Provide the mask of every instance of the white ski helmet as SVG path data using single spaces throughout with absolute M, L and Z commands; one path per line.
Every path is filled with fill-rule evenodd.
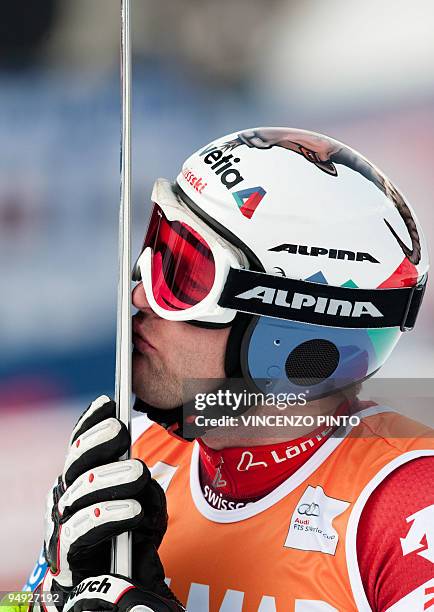
M 149 304 L 161 317 L 208 326 L 232 324 L 234 331 L 228 342 L 227 368 L 232 375 L 238 363 L 242 377 L 262 392 L 293 392 L 308 391 L 312 400 L 367 378 L 382 366 L 396 344 L 402 332 L 413 328 L 422 299 L 428 272 L 428 256 L 422 231 L 413 211 L 399 191 L 380 170 L 353 149 L 324 135 L 290 128 L 255 128 L 221 137 L 188 158 L 174 184 L 159 178 L 153 190 L 154 209 L 135 277 L 142 278 Z

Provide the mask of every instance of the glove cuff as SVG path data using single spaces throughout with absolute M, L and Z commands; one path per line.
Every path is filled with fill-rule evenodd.
M 73 588 L 62 612 L 74 612 L 78 610 L 114 610 L 134 612 L 135 608 L 142 611 L 157 612 L 182 612 L 186 609 L 175 601 L 166 599 L 156 594 L 141 589 L 128 579 L 116 574 L 108 574 L 84 580 Z

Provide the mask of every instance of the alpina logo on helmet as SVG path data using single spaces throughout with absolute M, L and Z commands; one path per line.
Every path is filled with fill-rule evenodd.
M 203 160 L 206 164 L 211 165 L 211 170 L 220 177 L 220 180 L 225 187 L 229 190 L 236 186 L 245 179 L 234 165 L 240 161 L 240 157 L 235 157 L 231 154 L 225 155 L 223 151 L 215 146 L 209 146 L 198 155 L 203 156 Z
M 315 297 L 308 294 L 294 293 L 284 290 L 268 287 L 258 286 L 254 288 L 237 295 L 234 297 L 246 300 L 257 299 L 266 304 L 272 304 L 298 310 L 306 308 L 313 308 L 314 312 L 329 315 L 343 317 L 360 317 L 363 315 L 367 315 L 371 317 L 383 317 L 383 315 L 372 302 L 360 301 L 351 302 L 346 300 L 341 300 L 323 297 Z M 288 301 L 288 295 L 292 296 Z
M 369 261 L 372 263 L 381 263 L 367 252 L 353 252 L 348 250 L 336 249 L 329 249 L 321 247 L 291 244 L 284 243 L 268 249 L 269 251 L 278 252 L 284 251 L 293 254 L 297 254 L 311 256 L 327 256 L 328 258 L 355 261 Z

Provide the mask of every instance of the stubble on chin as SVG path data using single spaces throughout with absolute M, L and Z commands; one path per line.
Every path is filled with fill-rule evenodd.
M 182 385 L 177 378 L 162 364 L 150 359 L 147 355 L 142 355 L 133 351 L 132 364 L 132 385 L 133 393 L 143 401 L 154 407 L 164 409 L 168 409 L 176 407 L 182 404 Z

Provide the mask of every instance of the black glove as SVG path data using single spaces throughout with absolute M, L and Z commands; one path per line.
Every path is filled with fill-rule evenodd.
M 178 602 L 172 599 L 167 599 L 154 593 L 144 590 L 132 581 L 117 574 L 107 574 L 85 580 L 72 590 L 63 610 L 67 612 L 97 611 L 136 612 L 185 612 L 185 608 Z
M 130 445 L 130 436 L 124 424 L 117 419 L 115 403 L 106 396 L 101 396 L 91 404 L 78 421 L 72 433 L 63 472 L 47 497 L 45 553 L 49 569 L 40 587 L 41 591 L 57 592 L 63 602 L 74 586 L 89 577 L 110 572 L 112 538 L 126 531 L 133 531 L 133 562 L 136 566 L 134 577 L 142 588 L 167 596 L 171 593 L 164 581 L 164 572 L 157 551 L 167 527 L 167 512 L 164 492 L 155 480 L 151 479 L 149 471 L 143 462 L 133 459 L 120 462 L 116 460 L 125 453 Z

